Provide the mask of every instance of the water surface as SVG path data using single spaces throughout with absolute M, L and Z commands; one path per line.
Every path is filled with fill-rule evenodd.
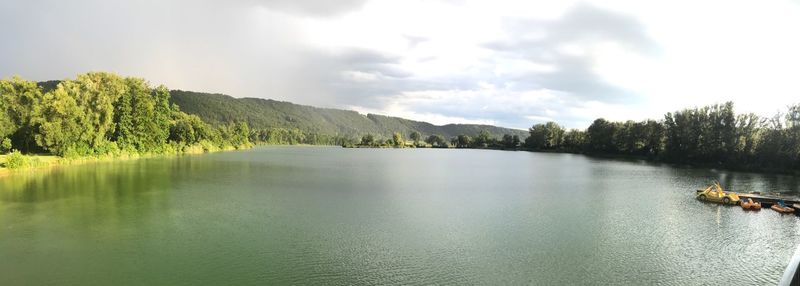
M 261 147 L 253 150 L 181 157 L 83 165 L 0 178 L 0 278 L 3 285 L 270 285 L 301 284 L 358 285 L 450 284 L 457 285 L 523 285 L 648 284 L 683 285 L 776 284 L 800 239 L 800 218 L 767 210 L 746 213 L 739 208 L 697 202 L 692 191 L 716 179 L 738 190 L 798 191 L 797 177 L 726 172 L 591 158 L 579 155 L 475 150 L 387 149 L 351 149 L 316 147 Z

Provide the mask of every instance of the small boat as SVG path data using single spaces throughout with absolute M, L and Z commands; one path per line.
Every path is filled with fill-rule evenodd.
M 750 197 L 746 200 L 741 201 L 741 207 L 745 210 L 760 210 L 761 208 L 761 204 L 762 203 L 753 201 Z
M 725 204 L 733 204 L 735 205 L 740 204 L 740 199 L 737 193 L 724 191 L 719 182 L 714 182 L 712 185 L 703 190 L 697 190 L 696 198 L 701 201 L 713 202 Z
M 772 205 L 772 209 L 781 213 L 792 213 L 796 210 L 792 208 L 785 205 L 785 203 L 783 200 L 779 200 L 778 202 Z

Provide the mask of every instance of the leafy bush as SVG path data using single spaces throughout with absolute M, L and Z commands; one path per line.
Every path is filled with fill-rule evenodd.
M 12 145 L 11 140 L 8 138 L 4 138 L 0 144 L 0 153 L 5 153 L 11 151 Z
M 120 153 L 120 149 L 118 146 L 117 142 L 107 141 L 101 141 L 101 143 L 97 144 L 94 148 L 96 155 L 111 155 L 118 156 Z
M 69 147 L 65 149 L 62 154 L 59 154 L 63 157 L 69 159 L 76 159 L 82 157 L 80 156 L 84 156 L 76 149 L 78 148 Z
M 205 153 L 206 152 L 215 152 L 220 150 L 219 146 L 208 140 L 201 140 L 199 143 L 202 147 Z
M 28 159 L 23 155 L 19 151 L 15 150 L 8 155 L 6 159 L 5 166 L 7 168 L 11 169 L 15 169 L 23 167 L 28 165 Z

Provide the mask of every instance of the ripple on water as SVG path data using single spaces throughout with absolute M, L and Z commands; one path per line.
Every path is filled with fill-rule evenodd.
M 693 198 L 693 190 L 716 178 L 733 187 L 773 186 L 780 189 L 798 189 L 788 179 L 775 180 L 767 175 L 729 173 L 699 169 L 684 169 L 634 162 L 593 159 L 577 155 L 469 150 L 366 150 L 307 148 L 259 148 L 247 151 L 167 159 L 142 160 L 99 167 L 80 166 L 38 176 L 0 179 L 0 227 L 0 253 L 13 259 L 0 259 L 0 277 L 11 284 L 63 284 L 69 285 L 126 284 L 197 285 L 419 285 L 732 285 L 775 284 L 800 239 L 800 219 L 765 209 L 759 212 L 744 212 L 740 208 L 701 203 Z

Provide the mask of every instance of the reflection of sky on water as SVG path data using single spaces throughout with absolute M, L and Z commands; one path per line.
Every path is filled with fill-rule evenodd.
M 717 180 L 732 189 L 761 188 L 797 190 L 797 180 L 789 176 L 754 174 L 667 166 L 636 161 L 598 159 L 580 155 L 476 150 L 418 150 L 276 147 L 184 157 L 82 165 L 0 179 L 0 252 L 11 259 L 0 260 L 0 276 L 16 281 L 36 282 L 58 277 L 68 284 L 91 284 L 93 276 L 124 284 L 124 277 L 137 276 L 139 284 L 183 284 L 188 277 L 199 277 L 214 284 L 285 284 L 293 282 L 340 284 L 406 284 L 420 280 L 436 284 L 526 284 L 532 280 L 548 284 L 663 284 L 672 285 L 735 282 L 750 284 L 775 283 L 800 237 L 800 218 L 771 211 L 746 212 L 737 207 L 698 202 L 693 191 Z M 707 265 L 725 265 L 708 272 Z M 56 269 L 42 275 L 42 266 Z M 91 273 L 75 278 L 74 273 Z

